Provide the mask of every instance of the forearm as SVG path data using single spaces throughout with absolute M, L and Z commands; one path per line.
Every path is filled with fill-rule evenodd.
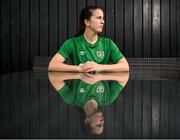
M 103 65 L 100 65 L 100 70 L 98 71 L 111 72 L 116 72 L 129 71 L 129 66 L 128 62 L 124 59 L 115 64 L 111 64 L 107 65 L 109 64 L 105 65 L 107 64 Z
M 61 81 L 73 79 L 79 79 L 80 77 L 80 73 L 74 73 L 68 72 L 70 73 L 66 72 L 48 72 L 48 76 L 50 80 L 51 79 L 54 81 Z
M 118 72 L 114 73 L 97 73 L 98 76 L 99 74 L 101 78 L 99 79 L 102 80 L 114 80 L 118 81 L 125 78 L 129 77 L 129 72 Z
M 48 71 L 68 71 L 75 72 L 79 72 L 79 66 L 73 65 L 63 64 L 65 63 L 59 62 L 50 62 L 48 67 Z

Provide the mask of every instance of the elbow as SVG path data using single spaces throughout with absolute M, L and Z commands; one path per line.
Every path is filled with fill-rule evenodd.
M 120 68 L 122 69 L 118 71 L 130 72 L 129 71 L 129 64 L 127 63 L 125 64 L 124 64 L 123 68 Z
M 48 65 L 48 71 L 52 71 L 51 68 L 50 62 Z
M 129 72 L 129 64 L 126 59 L 126 62 L 125 71 Z
M 60 62 L 54 61 L 50 61 L 48 65 L 48 71 L 51 72 L 63 71 L 62 67 L 62 63 Z
M 48 65 L 48 71 L 53 71 L 53 65 L 51 60 Z
M 48 71 L 61 71 L 61 65 L 64 61 L 64 58 L 62 57 L 58 54 L 56 54 L 50 61 L 48 65 Z
M 122 70 L 123 71 L 129 72 L 129 64 L 126 59 L 123 59 L 120 63 L 120 65 L 123 65 L 120 67 L 123 67 Z

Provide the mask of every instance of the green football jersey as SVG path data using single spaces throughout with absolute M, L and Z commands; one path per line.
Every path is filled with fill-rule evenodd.
M 120 85 L 117 81 L 100 81 L 92 85 L 86 83 L 80 80 L 71 80 L 69 84 L 65 84 L 58 92 L 59 92 L 59 94 L 65 103 L 77 106 L 83 108 L 86 102 L 92 99 L 93 99 L 97 102 L 99 106 L 108 105 L 114 102 L 120 93 L 124 86 Z
M 102 37 L 98 37 L 98 39 L 95 44 L 91 44 L 87 42 L 83 35 L 69 39 L 63 43 L 58 52 L 61 55 L 65 58 L 65 60 L 69 57 L 74 65 L 78 65 L 81 63 L 85 63 L 88 61 L 93 61 L 99 64 L 117 63 L 120 59 L 124 58 L 123 54 L 121 53 L 119 49 L 114 42 L 110 39 Z

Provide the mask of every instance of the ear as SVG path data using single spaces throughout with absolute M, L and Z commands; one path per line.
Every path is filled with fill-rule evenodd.
M 86 125 L 88 123 L 90 119 L 88 118 L 86 118 L 84 122 Z
M 84 22 L 86 26 L 89 26 L 89 20 L 87 19 L 85 19 Z

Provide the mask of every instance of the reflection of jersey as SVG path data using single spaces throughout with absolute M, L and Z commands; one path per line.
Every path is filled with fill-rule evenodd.
M 69 84 L 65 84 L 63 88 L 59 90 L 59 93 L 63 100 L 68 104 L 76 105 L 82 108 L 83 108 L 85 104 L 88 100 L 92 99 L 96 100 L 99 106 L 111 104 L 118 96 L 120 92 L 123 88 L 117 81 L 100 81 L 92 85 L 87 84 L 80 80 L 73 80 L 69 82 L 71 83 Z

